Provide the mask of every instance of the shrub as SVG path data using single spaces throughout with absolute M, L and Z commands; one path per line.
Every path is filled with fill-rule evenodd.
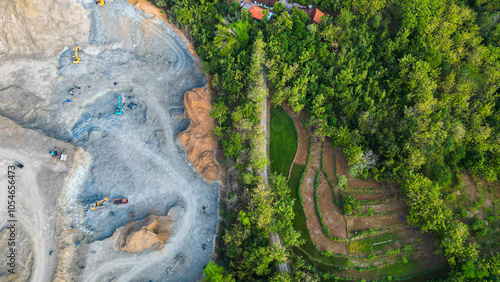
M 339 189 L 343 189 L 347 182 L 347 179 L 345 175 L 341 175 L 339 178 L 338 183 Z

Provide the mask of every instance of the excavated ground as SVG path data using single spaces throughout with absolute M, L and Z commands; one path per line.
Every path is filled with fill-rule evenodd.
M 105 7 L 96 6 L 94 0 L 18 0 L 0 7 L 3 20 L 8 19 L 17 29 L 25 31 L 18 40 L 0 33 L 0 126 L 17 129 L 9 133 L 1 130 L 0 155 L 1 183 L 6 182 L 5 167 L 17 160 L 24 163 L 19 185 L 19 192 L 20 249 L 26 253 L 22 261 L 27 274 L 16 279 L 38 281 L 112 281 L 195 281 L 201 277 L 203 268 L 212 253 L 218 218 L 218 184 L 207 185 L 193 170 L 176 138 L 190 123 L 181 117 L 184 111 L 183 96 L 186 91 L 206 85 L 203 74 L 196 70 L 193 59 L 182 40 L 166 24 L 139 10 L 124 0 L 108 0 Z M 161 216 L 169 215 L 172 233 L 162 248 L 151 248 L 139 253 L 119 251 L 115 231 L 130 222 L 143 220 L 150 214 Z M 101 210 L 90 211 L 89 204 L 104 197 L 114 198 L 125 197 L 130 201 L 125 205 L 105 204 Z M 57 162 L 47 153 L 55 146 L 69 149 L 69 162 Z M 41 19 L 47 6 L 52 5 L 51 15 L 72 7 L 72 17 L 53 18 L 50 22 Z M 80 64 L 73 64 L 71 60 L 76 45 L 82 47 Z M 1 191 L 0 214 L 4 214 L 7 195 Z M 115 115 L 119 95 L 124 110 L 122 115 Z M 6 218 L 1 217 L 0 231 L 5 231 Z M 68 25 L 72 18 L 78 19 L 78 25 Z M 33 24 L 40 24 L 39 37 Z M 1 263 L 0 274 L 5 273 L 5 264 Z M 75 43 L 69 43 L 66 35 L 71 35 Z M 5 249 L 0 237 L 0 248 Z M 171 234 L 164 230 L 160 234 Z M 34 19 L 28 19 L 34 13 Z

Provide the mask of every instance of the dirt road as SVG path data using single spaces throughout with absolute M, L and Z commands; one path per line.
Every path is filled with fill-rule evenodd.
M 25 165 L 22 169 L 16 167 L 14 171 L 15 191 L 14 197 L 15 203 L 14 218 L 17 226 L 16 235 L 20 236 L 26 233 L 31 245 L 24 244 L 23 238 L 18 238 L 16 243 L 17 265 L 18 272 L 26 271 L 31 272 L 31 281 L 50 281 L 56 265 L 57 249 L 58 242 L 54 227 L 56 223 L 57 213 L 56 203 L 59 196 L 63 180 L 72 164 L 72 157 L 68 158 L 68 162 L 57 162 L 48 154 L 48 150 L 54 146 L 62 147 L 72 151 L 73 147 L 67 143 L 50 138 L 39 132 L 22 128 L 6 118 L 0 117 L 0 165 L 2 172 L 0 176 L 0 183 L 7 183 L 7 167 L 17 162 Z M 6 227 L 7 219 L 7 189 L 0 189 L 1 198 L 0 205 L 0 230 Z M 33 269 L 20 263 L 33 256 Z
M 53 235 L 49 230 L 50 229 L 47 217 L 45 214 L 45 208 L 44 197 L 41 196 L 39 187 L 36 178 L 38 168 L 32 157 L 25 152 L 20 150 L 6 149 L 0 148 L 0 162 L 5 170 L 8 165 L 12 165 L 14 159 L 25 164 L 31 164 L 20 170 L 16 169 L 16 198 L 17 202 L 15 215 L 19 225 L 29 233 L 34 249 L 34 269 L 32 275 L 33 281 L 49 281 L 52 273 L 47 273 L 50 269 L 50 262 L 48 258 L 48 249 L 54 249 L 57 245 Z M 7 222 L 6 208 L 2 208 L 2 216 L 1 220 L 2 224 Z M 0 182 L 4 183 L 8 182 L 3 173 Z M 2 197 L 2 207 L 7 203 L 7 197 Z
M 218 215 L 218 184 L 208 185 L 194 173 L 176 140 L 176 136 L 190 122 L 172 116 L 178 112 L 183 113 L 183 96 L 185 91 L 205 85 L 204 75 L 195 69 L 193 58 L 178 35 L 162 22 L 139 10 L 124 0 L 109 0 L 104 7 L 95 5 L 94 0 L 82 0 L 79 4 L 85 8 L 88 38 L 79 44 L 81 48 L 79 65 L 71 62 L 75 46 L 53 50 L 42 59 L 20 56 L 0 62 L 0 116 L 6 117 L 24 127 L 35 129 L 49 140 L 64 140 L 84 149 L 89 158 L 88 172 L 73 174 L 81 179 L 73 181 L 63 199 L 58 199 L 65 171 L 59 162 L 48 167 L 56 172 L 47 174 L 46 164 L 54 160 L 46 153 L 54 145 L 37 141 L 41 154 L 34 154 L 23 147 L 7 147 L 0 134 L 0 163 L 7 164 L 16 159 L 27 164 L 20 174 L 20 191 L 27 197 L 20 202 L 19 219 L 32 238 L 34 258 L 32 281 L 51 281 L 56 265 L 58 243 L 55 234 L 55 220 L 58 214 L 62 217 L 60 229 L 73 231 L 71 240 L 62 240 L 72 250 L 67 262 L 59 263 L 58 274 L 62 282 L 73 278 L 80 281 L 162 281 L 168 279 L 178 281 L 197 281 L 202 275 L 202 270 L 213 252 Z M 172 235 L 162 251 L 147 250 L 139 254 L 131 254 L 117 251 L 112 235 L 116 229 L 130 222 L 131 211 L 138 221 L 150 214 L 171 215 L 175 220 Z M 127 197 L 130 204 L 118 206 L 108 205 L 104 210 L 90 211 L 89 204 L 104 197 Z M 122 97 L 123 114 L 119 116 L 115 114 L 118 96 Z M 50 257 L 49 250 L 56 250 Z M 43 50 L 55 47 L 44 46 Z

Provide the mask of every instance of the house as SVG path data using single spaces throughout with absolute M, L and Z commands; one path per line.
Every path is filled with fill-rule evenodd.
M 310 19 L 311 19 L 312 23 L 318 24 L 320 23 L 321 19 L 324 15 L 325 14 L 318 9 L 314 7 L 310 6 L 309 9 L 299 8 L 301 10 L 305 12 Z
M 252 17 L 258 20 L 262 20 L 264 16 L 264 9 L 261 8 L 257 6 L 245 3 L 242 3 L 242 9 L 246 9 L 250 12 Z M 270 11 L 268 14 L 268 19 L 273 15 L 272 11 L 271 13 Z
M 263 16 L 263 11 L 265 10 L 261 8 L 253 5 L 248 10 L 254 18 L 258 20 L 262 20 Z
M 280 1 L 278 0 L 254 0 L 253 3 L 259 6 L 262 6 L 268 9 L 273 8 L 276 3 Z

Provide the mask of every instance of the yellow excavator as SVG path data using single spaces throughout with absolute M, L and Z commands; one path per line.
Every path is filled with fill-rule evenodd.
M 79 49 L 80 51 L 81 49 L 78 45 L 75 50 L 75 55 L 73 57 L 73 62 L 74 64 L 78 64 L 80 62 L 80 58 L 79 58 L 77 53 Z
M 95 210 L 99 208 L 102 208 L 104 203 L 104 202 L 108 202 L 108 197 L 107 197 L 103 199 L 91 204 L 90 207 L 91 210 Z
M 103 0 L 96 0 L 96 4 L 99 5 L 104 6 L 105 5 L 105 1 Z

